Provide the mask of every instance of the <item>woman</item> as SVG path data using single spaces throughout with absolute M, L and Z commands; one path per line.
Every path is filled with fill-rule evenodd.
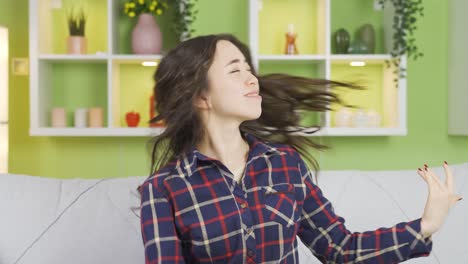
M 298 263 L 297 235 L 322 263 L 394 263 L 417 257 L 429 255 L 432 248 L 431 236 L 442 224 L 449 210 L 459 198 L 453 192 L 453 178 L 449 167 L 445 164 L 447 182 L 443 184 L 427 167 L 418 172 L 428 185 L 430 191 L 423 217 L 409 222 L 399 223 L 393 227 L 362 233 L 352 233 L 346 229 L 343 218 L 335 214 L 332 206 L 312 179 L 319 169 L 317 162 L 306 153 L 306 146 L 321 150 L 327 146 L 314 143 L 311 138 L 294 136 L 291 132 L 315 133 L 321 127 L 297 128 L 299 119 L 298 110 L 321 111 L 329 110 L 330 103 L 342 103 L 330 88 L 340 86 L 356 90 L 361 87 L 332 81 L 303 78 L 279 74 L 258 77 L 253 69 L 248 48 L 231 34 L 221 34 L 196 37 L 180 44 L 163 58 L 154 76 L 157 110 L 159 114 L 152 122 L 164 121 L 167 129 L 155 139 L 152 151 L 152 174 L 139 188 L 141 196 L 141 225 L 147 263 Z M 314 171 L 309 170 L 301 155 L 313 164 Z

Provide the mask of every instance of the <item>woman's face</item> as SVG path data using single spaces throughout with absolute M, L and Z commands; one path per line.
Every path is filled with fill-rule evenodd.
M 246 120 L 253 120 L 259 118 L 261 114 L 261 103 L 262 99 L 259 95 L 259 86 L 257 78 L 251 72 L 249 64 L 245 61 L 245 57 L 235 45 L 228 41 L 224 40 L 220 40 L 217 44 L 214 60 L 208 71 L 208 92 L 206 95 L 209 111 L 213 114 L 223 119 L 237 121 L 240 123 Z

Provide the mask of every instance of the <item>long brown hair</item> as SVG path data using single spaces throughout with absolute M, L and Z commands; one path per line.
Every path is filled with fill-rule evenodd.
M 262 98 L 262 113 L 258 119 L 243 122 L 240 126 L 240 130 L 251 134 L 263 141 L 286 144 L 295 148 L 313 167 L 316 175 L 320 168 L 319 164 L 306 148 L 311 147 L 318 150 L 326 149 L 330 147 L 316 142 L 311 137 L 297 136 L 290 133 L 299 132 L 313 134 L 320 130 L 321 126 L 317 124 L 311 127 L 299 127 L 300 118 L 299 111 L 308 111 L 321 112 L 332 110 L 330 106 L 333 103 L 354 107 L 343 103 L 339 96 L 330 89 L 336 87 L 345 87 L 355 89 L 364 89 L 360 86 L 329 80 L 308 78 L 284 74 L 271 74 L 260 76 L 256 74 L 248 47 L 231 34 L 219 34 L 200 36 L 186 40 L 170 51 L 162 59 L 154 75 L 155 84 L 154 89 L 156 110 L 159 114 L 149 122 L 157 122 L 163 120 L 166 126 L 165 130 L 150 141 L 151 157 L 151 174 L 155 173 L 158 169 L 171 160 L 179 157 L 202 139 L 204 131 L 200 117 L 194 106 L 194 100 L 208 88 L 207 72 L 213 61 L 218 40 L 226 40 L 232 43 L 242 52 L 252 71 L 259 81 L 260 91 Z

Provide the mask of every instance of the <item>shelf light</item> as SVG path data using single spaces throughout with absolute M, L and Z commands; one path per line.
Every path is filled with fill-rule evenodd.
M 365 66 L 367 64 L 363 61 L 352 61 L 351 63 L 350 61 L 350 66 L 359 67 Z
M 156 62 L 146 61 L 141 63 L 143 64 L 141 65 L 146 66 L 153 66 L 151 67 L 157 66 L 158 63 Z

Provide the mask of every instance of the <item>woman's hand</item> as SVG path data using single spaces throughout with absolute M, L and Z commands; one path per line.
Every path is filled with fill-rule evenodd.
M 424 169 L 418 168 L 418 173 L 428 185 L 429 192 L 421 223 L 421 231 L 425 237 L 429 237 L 441 227 L 452 206 L 460 200 L 463 199 L 459 196 L 454 194 L 454 179 L 450 168 L 445 161 L 443 165 L 446 176 L 445 183 L 442 183 L 438 176 L 426 165 Z

